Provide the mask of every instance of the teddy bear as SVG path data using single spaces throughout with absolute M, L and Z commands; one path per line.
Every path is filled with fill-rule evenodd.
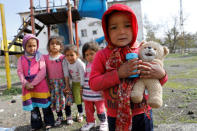
M 143 98 L 143 94 L 145 90 L 145 87 L 148 91 L 148 93 L 149 95 L 147 103 L 153 108 L 157 108 L 161 107 L 163 102 L 162 99 L 162 87 L 158 79 L 149 79 L 141 78 L 139 79 L 138 79 L 133 88 L 131 94 L 131 98 L 132 102 L 136 103 L 140 103 L 141 102 Z M 144 42 L 140 45 L 139 52 L 139 59 L 146 62 L 158 62 L 163 69 L 163 61 L 165 57 L 169 52 L 169 49 L 165 46 L 163 46 L 158 43 L 153 41 L 148 41 L 150 42 Z

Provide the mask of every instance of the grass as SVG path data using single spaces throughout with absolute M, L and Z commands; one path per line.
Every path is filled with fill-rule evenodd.
M 7 84 L 6 71 L 5 67 L 0 67 L 0 81 L 1 85 Z M 16 68 L 10 68 L 10 71 L 11 83 L 18 82 L 19 82 L 19 79 L 17 75 Z
M 12 87 L 12 88 L 8 90 L 9 89 L 4 90 L 2 94 L 3 96 L 10 95 L 17 95 L 22 93 L 22 89 L 17 87 Z
M 12 99 L 12 97 L 18 95 L 22 94 L 22 89 L 19 87 L 12 87 L 12 88 L 8 90 L 9 89 L 2 90 L 0 97 L 1 100 L 5 100 Z
M 187 114 L 188 111 L 193 111 L 195 115 L 197 110 L 196 106 L 197 94 L 197 88 L 196 90 L 197 84 L 197 54 L 189 54 L 185 55 L 179 54 L 171 54 L 167 56 L 167 57 L 164 61 L 164 67 L 166 70 L 168 74 L 168 81 L 164 86 L 163 91 L 164 89 L 163 98 L 164 104 L 168 105 L 156 110 L 154 109 L 153 108 L 154 116 L 154 125 L 175 123 L 179 122 L 184 123 L 197 123 L 197 118 Z

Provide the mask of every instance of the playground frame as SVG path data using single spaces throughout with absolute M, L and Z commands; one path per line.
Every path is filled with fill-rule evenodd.
M 10 73 L 9 56 L 9 49 L 14 43 L 9 44 L 9 48 L 8 45 L 6 32 L 5 17 L 4 12 L 4 8 L 3 4 L 0 4 L 1 18 L 2 27 L 3 37 L 4 52 L 5 58 L 6 77 L 7 81 L 7 88 L 10 89 L 11 89 L 11 80 Z M 68 20 L 67 18 L 69 33 L 69 42 L 70 44 L 74 44 L 73 38 L 72 19 L 71 7 L 70 0 L 67 0 L 67 8 L 68 8 L 67 12 Z M 32 34 L 35 34 L 35 22 L 34 11 L 34 7 L 33 0 L 30 0 L 30 14 L 31 18 Z M 79 47 L 78 30 L 77 32 L 78 28 L 77 21 L 75 21 L 75 32 L 76 44 L 79 51 Z M 46 6 L 47 4 L 46 12 L 49 13 L 50 13 L 49 0 L 46 0 Z M 50 25 L 47 25 L 48 39 L 50 38 Z M 74 1 L 74 8 L 77 9 L 76 0 L 72 0 Z

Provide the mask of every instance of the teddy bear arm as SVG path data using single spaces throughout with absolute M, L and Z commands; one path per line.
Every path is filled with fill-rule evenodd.
M 135 103 L 140 103 L 141 102 L 143 98 L 143 94 L 145 89 L 145 85 L 143 79 L 139 79 L 135 84 L 133 87 L 131 94 L 131 100 Z
M 163 102 L 162 99 L 162 87 L 158 79 L 146 79 L 145 81 L 146 87 L 148 91 L 149 96 L 148 100 L 148 104 L 153 108 L 157 108 L 161 107 Z

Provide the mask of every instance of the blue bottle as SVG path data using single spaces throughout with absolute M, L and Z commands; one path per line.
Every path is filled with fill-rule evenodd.
M 136 58 L 138 58 L 138 54 L 134 53 L 130 53 L 126 54 L 126 60 L 130 60 Z M 129 76 L 129 78 L 132 78 L 139 77 L 139 74 L 137 74 Z M 135 72 L 137 72 L 137 70 L 132 71 Z

